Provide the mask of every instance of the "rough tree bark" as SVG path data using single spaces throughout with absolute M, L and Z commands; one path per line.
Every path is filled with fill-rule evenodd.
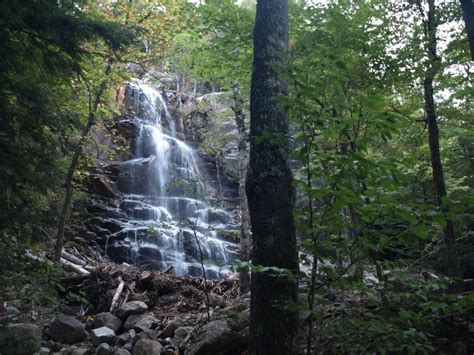
M 278 78 L 275 66 L 288 62 L 288 0 L 258 0 L 256 11 L 256 21 L 254 29 L 254 53 L 250 107 L 251 116 L 250 131 L 250 156 L 246 187 L 251 220 L 253 245 L 252 258 L 253 264 L 290 270 L 295 274 L 298 269 L 298 261 L 293 214 L 294 196 L 291 171 L 288 162 L 288 120 L 278 102 L 279 96 L 287 95 L 287 84 Z M 251 283 L 251 304 L 249 354 L 297 354 L 296 334 L 297 330 L 297 315 L 284 306 L 297 301 L 297 284 L 284 277 L 277 277 L 274 271 L 252 272 Z
M 65 195 L 60 217 L 56 238 L 55 251 L 55 262 L 59 263 L 61 259 L 61 254 L 63 249 L 64 239 L 64 231 L 70 210 L 70 207 L 73 195 L 73 178 L 83 151 L 83 146 L 87 138 L 92 127 L 95 123 L 95 119 L 98 107 L 102 96 L 105 90 L 113 64 L 113 59 L 109 59 L 105 71 L 105 76 L 101 83 L 93 101 L 90 102 L 89 107 L 88 119 L 86 125 L 83 129 L 76 147 L 74 153 L 71 163 L 69 167 L 65 183 Z
M 436 31 L 437 33 L 435 0 L 428 0 L 428 16 L 425 22 L 425 33 L 428 46 L 427 50 L 428 60 L 425 76 L 423 83 L 424 93 L 426 123 L 428 127 L 428 136 L 435 194 L 435 203 L 439 207 L 441 212 L 448 213 L 448 207 L 442 202 L 447 195 L 442 164 L 441 160 L 439 141 L 439 130 L 437 122 L 436 108 L 434 100 L 434 94 L 433 81 L 439 69 L 440 59 L 437 54 L 437 46 Z M 455 241 L 454 228 L 453 222 L 450 218 L 446 218 L 446 226 L 444 227 L 443 240 L 445 246 L 447 267 L 449 275 L 454 276 L 458 274 L 458 265 L 456 256 L 453 249 Z
M 471 58 L 474 62 L 474 0 L 460 0 L 461 7 L 467 35 L 470 50 Z
M 239 134 L 239 143 L 238 147 L 239 153 L 239 170 L 240 174 L 239 183 L 239 200 L 241 217 L 240 236 L 240 259 L 243 261 L 249 261 L 251 254 L 251 228 L 247 197 L 245 190 L 248 161 L 248 155 L 247 142 L 248 136 L 245 124 L 245 113 L 243 109 L 243 100 L 241 96 L 238 84 L 234 84 L 232 87 L 234 102 L 233 110 L 235 115 L 235 119 Z M 246 294 L 250 289 L 250 276 L 247 270 L 243 270 L 239 272 L 240 288 L 240 294 Z

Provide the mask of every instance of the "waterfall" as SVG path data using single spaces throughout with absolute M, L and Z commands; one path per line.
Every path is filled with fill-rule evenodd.
M 228 211 L 211 205 L 206 199 L 212 189 L 200 171 L 200 159 L 195 150 L 177 137 L 175 123 L 168 109 L 166 101 L 159 89 L 149 84 L 144 80 L 133 80 L 128 85 L 128 90 L 133 100 L 132 114 L 126 119 L 134 126 L 136 131 L 131 143 L 133 157 L 120 164 L 119 189 L 123 194 L 119 207 L 128 217 L 120 222 L 121 229 L 112 235 L 108 241 L 106 254 L 115 261 L 124 261 L 151 269 L 161 270 L 172 265 L 175 274 L 180 275 L 188 274 L 202 276 L 200 260 L 204 260 L 206 276 L 210 278 L 221 278 L 230 272 L 227 265 L 239 253 L 236 244 L 219 237 L 221 232 L 238 229 L 233 216 Z

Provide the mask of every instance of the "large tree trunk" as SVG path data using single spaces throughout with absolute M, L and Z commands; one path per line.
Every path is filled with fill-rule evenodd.
M 437 47 L 436 34 L 437 30 L 435 14 L 435 7 L 434 0 L 428 0 L 428 18 L 425 24 L 428 44 L 428 65 L 423 83 L 425 107 L 426 121 L 428 128 L 428 136 L 432 169 L 435 194 L 435 201 L 441 212 L 447 213 L 448 209 L 442 201 L 447 196 L 443 170 L 440 153 L 439 138 L 439 132 L 434 97 L 433 80 L 439 69 L 439 63 L 440 59 L 437 55 Z M 453 249 L 455 240 L 453 221 L 447 217 L 443 235 L 443 240 L 445 245 L 448 274 L 452 276 L 458 274 L 457 259 Z
M 460 0 L 462 12 L 466 30 L 469 46 L 470 50 L 471 58 L 474 62 L 474 0 Z
M 254 55 L 250 107 L 251 116 L 250 133 L 250 156 L 246 188 L 251 220 L 253 245 L 252 258 L 253 264 L 290 270 L 296 274 L 298 267 L 298 261 L 293 214 L 294 196 L 291 171 L 288 162 L 288 121 L 278 102 L 279 96 L 287 95 L 287 85 L 278 78 L 275 65 L 286 63 L 288 58 L 288 0 L 258 0 L 254 33 Z M 250 349 L 250 354 L 297 354 L 296 336 L 297 330 L 297 318 L 295 313 L 285 308 L 290 302 L 297 302 L 297 284 L 286 277 L 278 277 L 274 271 L 252 272 L 251 285 Z
M 68 171 L 65 184 L 66 187 L 64 200 L 56 237 L 55 252 L 55 260 L 58 264 L 61 259 L 61 254 L 63 249 L 64 239 L 64 231 L 69 214 L 73 193 L 73 177 L 79 163 L 80 158 L 82 154 L 83 146 L 87 138 L 92 127 L 95 123 L 95 118 L 100 101 L 107 84 L 112 67 L 113 60 L 109 59 L 105 72 L 105 76 L 95 96 L 94 101 L 90 103 L 88 118 L 86 125 L 83 129 L 77 145 L 70 165 Z
M 240 220 L 241 224 L 240 229 L 240 259 L 243 261 L 249 261 L 251 254 L 251 228 L 247 197 L 245 190 L 248 161 L 247 139 L 248 137 L 245 125 L 245 114 L 243 108 L 243 101 L 239 89 L 238 84 L 234 84 L 232 87 L 234 102 L 233 110 L 235 114 L 235 119 L 239 134 L 239 169 L 240 173 L 239 182 L 239 196 L 240 212 L 241 216 Z M 250 289 L 250 277 L 247 270 L 243 270 L 239 272 L 240 290 L 240 294 L 247 293 Z

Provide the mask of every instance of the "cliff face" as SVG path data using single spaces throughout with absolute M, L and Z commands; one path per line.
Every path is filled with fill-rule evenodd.
M 120 114 L 106 139 L 98 132 L 96 136 L 108 147 L 109 152 L 103 156 L 114 156 L 89 177 L 87 183 L 89 198 L 85 204 L 84 226 L 69 226 L 70 234 L 82 237 L 90 243 L 100 247 L 103 254 L 116 262 L 125 262 L 150 269 L 159 270 L 171 267 L 177 275 L 188 274 L 201 276 L 204 271 L 209 278 L 222 278 L 231 271 L 226 266 L 238 255 L 238 149 L 238 133 L 234 122 L 230 96 L 226 93 L 194 90 L 190 92 L 176 90 L 176 85 L 172 79 L 163 77 L 159 80 L 132 80 L 123 88 L 117 89 L 117 101 L 121 103 Z

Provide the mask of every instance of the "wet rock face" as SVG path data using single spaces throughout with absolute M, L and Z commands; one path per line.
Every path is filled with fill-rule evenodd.
M 97 236 L 97 241 L 105 250 L 105 254 L 115 262 L 125 262 L 152 270 L 163 270 L 171 265 L 176 275 L 190 274 L 198 276 L 203 274 L 200 260 L 206 260 L 205 271 L 207 278 L 220 279 L 230 273 L 229 267 L 222 267 L 238 256 L 238 247 L 234 240 L 222 238 L 222 230 L 238 233 L 237 215 L 230 210 L 238 205 L 232 198 L 236 190 L 230 194 L 225 182 L 226 176 L 215 160 L 202 159 L 197 151 L 183 140 L 183 134 L 179 132 L 180 126 L 168 111 L 167 98 L 161 91 L 143 81 L 132 81 L 127 87 L 124 100 L 123 116 L 118 118 L 115 127 L 130 146 L 130 155 L 124 161 L 111 163 L 106 167 L 104 176 L 95 176 L 91 189 L 102 199 L 87 207 L 90 217 L 86 223 L 87 232 Z M 200 101 L 214 100 L 212 95 Z
M 109 198 L 115 198 L 118 192 L 116 187 L 114 183 L 102 175 L 96 174 L 89 174 L 87 184 L 90 192 L 96 195 Z

